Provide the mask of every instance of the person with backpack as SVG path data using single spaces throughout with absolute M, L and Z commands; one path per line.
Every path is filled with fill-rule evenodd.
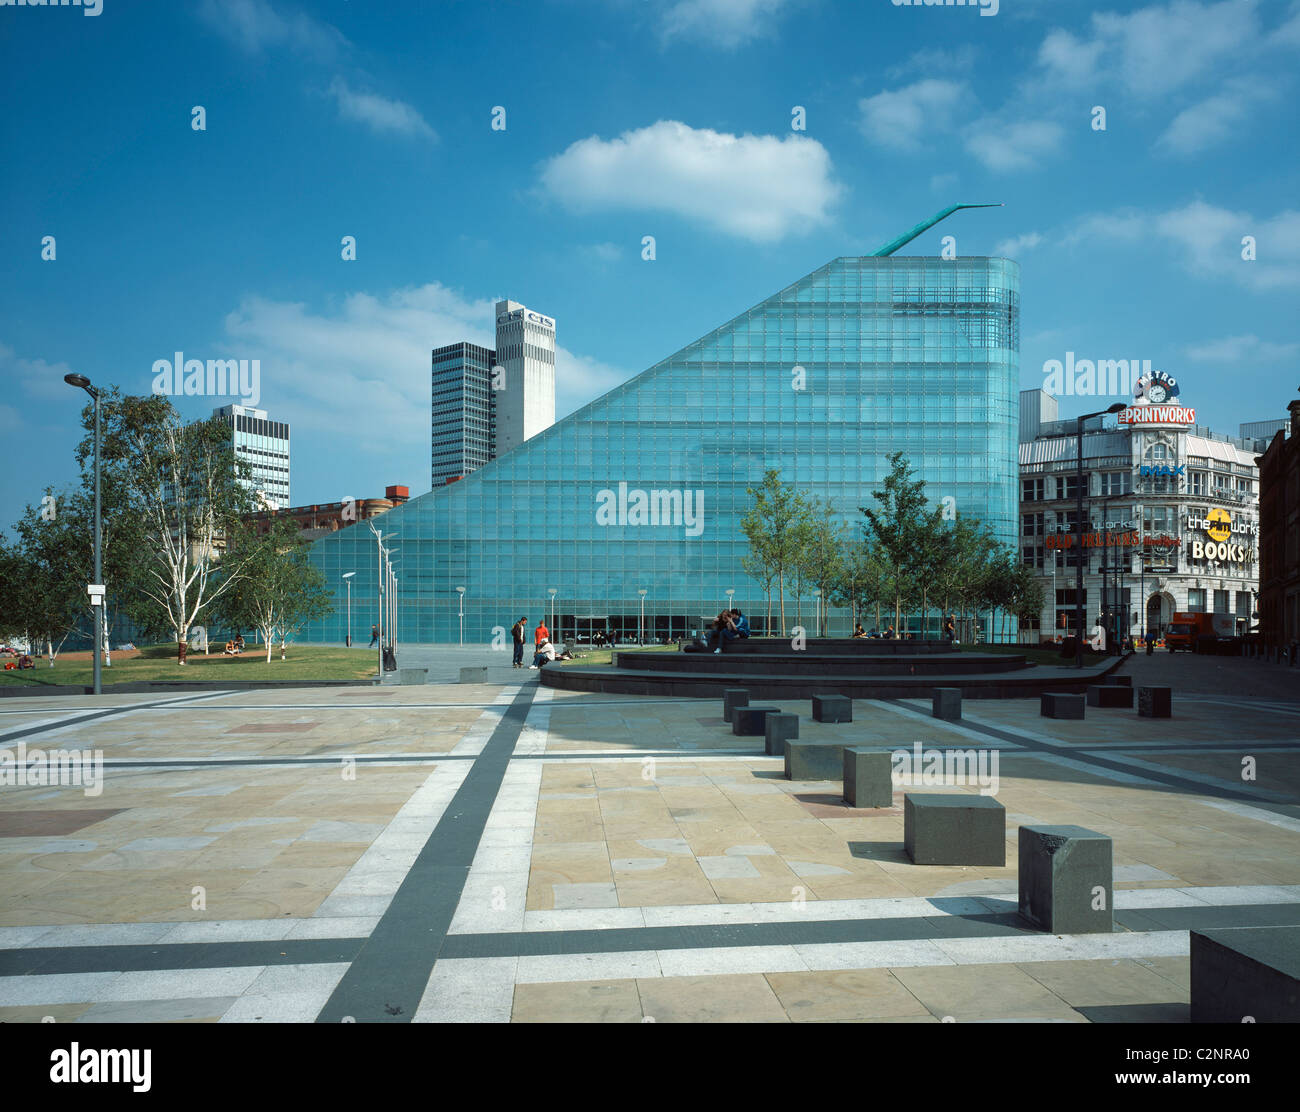
M 511 629 L 513 644 L 513 668 L 522 668 L 523 651 L 527 618 L 522 616 Z

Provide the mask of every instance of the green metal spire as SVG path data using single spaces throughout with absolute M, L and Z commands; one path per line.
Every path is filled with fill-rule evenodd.
M 929 219 L 917 225 L 907 232 L 886 244 L 873 253 L 872 257 L 882 257 L 889 256 L 915 238 L 956 211 L 963 209 L 989 207 L 1002 207 L 1002 203 L 982 203 L 980 204 L 956 204 L 944 209 Z

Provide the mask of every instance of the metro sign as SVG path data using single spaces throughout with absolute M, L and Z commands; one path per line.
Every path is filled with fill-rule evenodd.
M 1195 408 L 1170 405 L 1149 404 L 1138 406 L 1129 406 L 1116 415 L 1118 423 L 1132 425 L 1151 425 L 1168 424 L 1189 425 L 1195 423 Z

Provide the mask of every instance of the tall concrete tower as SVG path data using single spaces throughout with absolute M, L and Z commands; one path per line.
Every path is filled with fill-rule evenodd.
M 495 456 L 499 457 L 555 423 L 555 354 L 556 327 L 554 319 L 530 310 L 520 303 L 507 300 L 496 303 L 496 359 L 504 374 L 504 388 L 496 392 Z

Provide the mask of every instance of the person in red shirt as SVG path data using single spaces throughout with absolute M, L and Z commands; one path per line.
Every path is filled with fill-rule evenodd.
M 535 648 L 539 648 L 545 642 L 549 641 L 550 637 L 549 632 L 545 624 L 544 619 L 541 619 L 535 631 Z

